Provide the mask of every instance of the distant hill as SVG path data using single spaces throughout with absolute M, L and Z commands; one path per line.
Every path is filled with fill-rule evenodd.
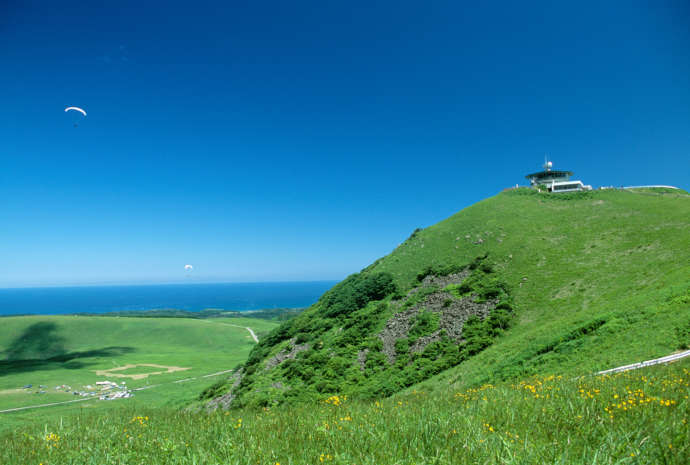
M 690 197 L 685 192 L 641 189 L 633 191 L 610 190 L 565 194 L 541 194 L 529 189 L 515 189 L 484 200 L 427 229 L 416 231 L 390 254 L 330 289 L 317 303 L 273 331 L 254 348 L 243 367 L 229 382 L 214 387 L 209 406 L 270 405 L 338 394 L 366 397 L 388 395 L 411 386 L 432 390 L 450 383 L 470 385 L 546 373 L 580 374 L 666 354 L 690 345 Z
M 155 309 L 147 310 L 117 311 L 101 313 L 77 313 L 74 315 L 83 316 L 127 317 L 138 318 L 188 318 L 197 319 L 220 318 L 253 318 L 278 321 L 285 321 L 291 319 L 300 313 L 305 309 L 299 308 L 273 308 L 269 309 L 238 311 L 230 311 L 218 309 L 207 309 L 200 311 L 191 311 L 176 309 Z

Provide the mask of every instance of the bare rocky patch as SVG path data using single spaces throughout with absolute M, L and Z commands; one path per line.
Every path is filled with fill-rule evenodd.
M 229 408 L 236 396 L 234 393 L 234 389 L 239 385 L 244 375 L 244 369 L 239 369 L 228 379 L 233 382 L 228 392 L 220 396 L 213 399 L 206 404 L 206 411 L 215 411 L 218 407 L 225 411 Z
M 465 322 L 472 316 L 477 316 L 482 319 L 486 318 L 498 302 L 497 298 L 483 302 L 475 302 L 476 295 L 472 295 L 459 299 L 443 289 L 450 284 L 460 284 L 469 274 L 468 270 L 444 276 L 428 276 L 423 279 L 422 284 L 408 293 L 408 298 L 426 288 L 436 287 L 438 290 L 426 296 L 418 303 L 407 309 L 395 313 L 386 323 L 383 329 L 378 335 L 383 345 L 382 350 L 391 364 L 395 363 L 397 357 L 395 345 L 396 341 L 408 337 L 417 315 L 422 311 L 432 312 L 439 315 L 439 328 L 431 334 L 419 337 L 409 348 L 410 353 L 423 351 L 426 346 L 441 339 L 443 333 L 458 343 L 463 343 L 462 330 Z M 358 361 L 363 370 L 366 362 L 366 353 L 361 350 L 358 356 Z M 397 305 L 402 306 L 402 302 Z
M 310 347 L 310 343 L 299 344 L 295 344 L 296 340 L 293 338 L 289 340 L 287 347 L 286 347 L 274 356 L 267 360 L 265 366 L 266 370 L 270 370 L 284 362 L 285 360 L 292 359 L 296 357 L 298 353 L 308 350 Z
M 357 360 L 359 364 L 361 372 L 362 371 L 364 371 L 366 366 L 367 355 L 369 352 L 369 348 L 358 351 Z

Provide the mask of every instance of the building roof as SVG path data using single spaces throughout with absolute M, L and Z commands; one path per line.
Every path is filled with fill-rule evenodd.
M 543 171 L 527 175 L 526 179 L 538 178 L 555 177 L 563 177 L 572 176 L 573 172 L 569 171 L 551 170 Z

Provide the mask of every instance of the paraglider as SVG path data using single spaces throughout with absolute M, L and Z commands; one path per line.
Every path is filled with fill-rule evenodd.
M 184 266 L 185 271 L 191 271 L 193 270 L 193 266 L 189 264 L 188 264 Z
M 70 106 L 64 109 L 65 112 L 69 112 L 71 111 L 81 113 L 85 118 L 87 114 L 85 110 L 79 107 L 74 106 Z M 75 120 L 74 124 L 74 128 L 78 126 L 78 122 L 79 121 Z M 79 120 L 83 119 L 79 116 Z
M 64 112 L 73 111 L 77 111 L 81 113 L 85 116 L 87 115 L 86 111 L 81 108 L 72 106 L 65 108 Z

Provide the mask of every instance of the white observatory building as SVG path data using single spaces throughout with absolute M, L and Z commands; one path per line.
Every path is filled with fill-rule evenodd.
M 568 171 L 552 170 L 552 161 L 547 161 L 543 166 L 544 170 L 539 172 L 527 175 L 526 177 L 530 182 L 531 187 L 536 188 L 539 186 L 544 186 L 548 192 L 556 193 L 567 192 L 585 191 L 592 190 L 591 185 L 584 185 L 582 181 L 576 180 L 570 180 L 570 176 L 572 176 L 574 172 Z

